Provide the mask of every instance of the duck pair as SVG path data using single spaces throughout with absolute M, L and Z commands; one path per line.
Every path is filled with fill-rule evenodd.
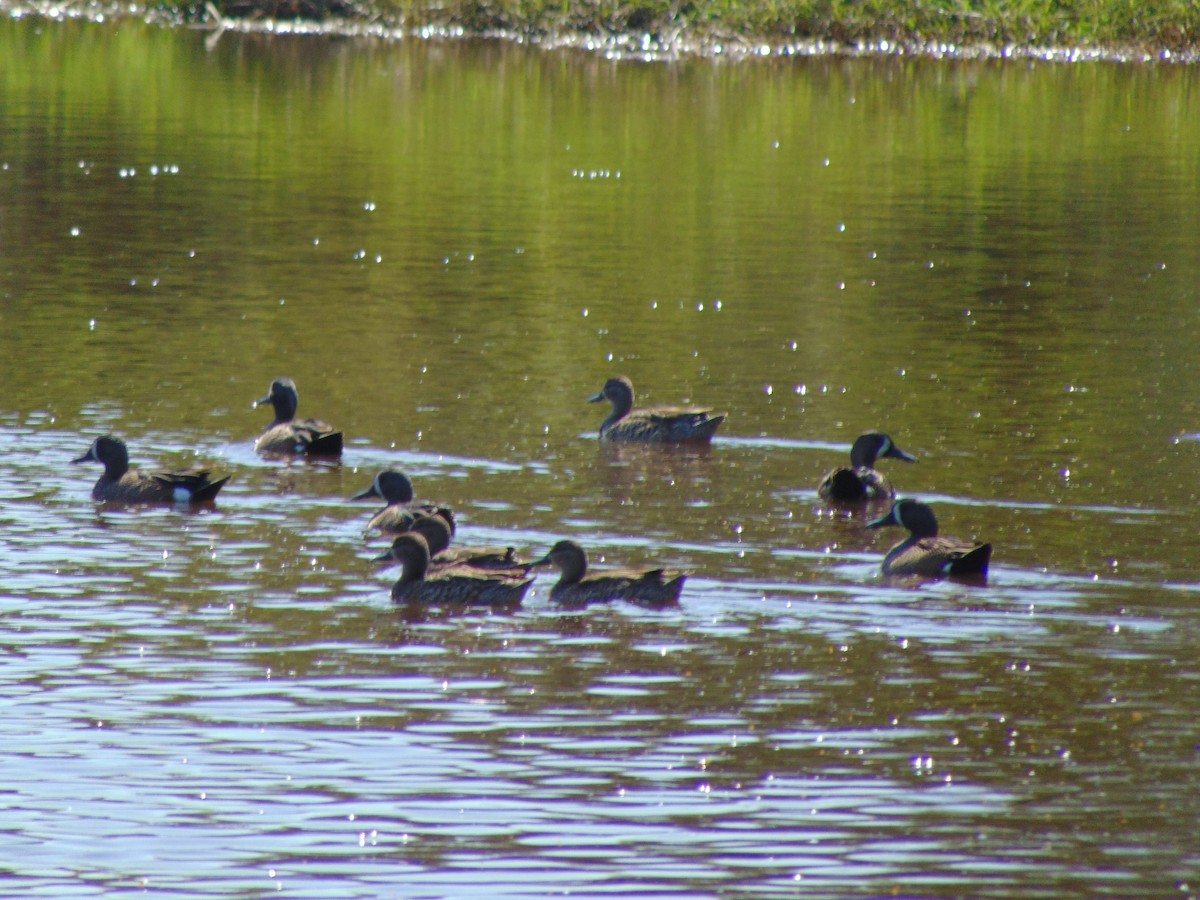
M 868 529 L 894 525 L 909 529 L 909 537 L 892 547 L 885 556 L 881 568 L 885 576 L 957 577 L 985 575 L 990 561 L 991 545 L 974 543 L 939 534 L 937 519 L 931 507 L 917 500 L 903 499 L 892 504 L 887 514 L 868 523 Z M 916 457 L 899 448 L 888 435 L 878 432 L 861 434 L 852 445 L 850 466 L 836 469 L 827 474 L 818 485 L 818 494 L 823 500 L 845 503 L 858 503 L 892 499 L 895 494 L 893 486 L 887 478 L 873 468 L 878 458 L 893 458 L 915 463 Z
M 138 504 L 195 504 L 212 502 L 230 476 L 212 479 L 208 470 L 199 469 L 182 472 L 131 472 L 128 449 L 123 440 L 111 434 L 96 438 L 87 452 L 71 462 L 97 462 L 104 466 L 104 472 L 93 487 L 92 498 L 98 501 Z M 273 382 L 267 395 L 256 401 L 254 405 L 272 404 L 276 416 L 266 432 L 257 439 L 255 449 L 263 455 L 299 454 L 335 456 L 342 452 L 343 436 L 325 423 L 314 419 L 295 419 L 299 395 L 291 378 L 281 377 Z
M 527 576 L 530 568 L 552 563 L 560 569 L 560 578 L 551 590 L 550 598 L 565 605 L 585 605 L 589 603 L 618 599 L 653 605 L 677 604 L 687 575 L 661 569 L 639 572 L 614 570 L 588 575 L 586 551 L 574 541 L 564 540 L 555 544 L 544 558 L 528 562 L 518 561 L 511 547 L 503 552 L 468 551 L 438 565 L 438 559 L 431 559 L 431 544 L 424 535 L 439 530 L 427 520 L 422 520 L 412 532 L 398 536 L 383 559 L 391 559 L 402 565 L 402 574 L 390 593 L 396 603 L 507 606 L 518 606 L 533 579 Z

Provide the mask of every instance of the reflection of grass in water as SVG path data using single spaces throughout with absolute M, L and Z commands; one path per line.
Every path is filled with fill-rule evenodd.
M 702 42 L 735 36 L 769 41 L 819 39 L 852 44 L 872 41 L 986 43 L 1005 45 L 1070 46 L 1085 44 L 1129 45 L 1184 50 L 1197 48 L 1200 35 L 1194 24 L 1194 4 L 1186 0 L 1133 4 L 1126 0 L 953 0 L 943 3 L 914 0 L 722 0 L 701 3 L 690 0 L 646 0 L 624 3 L 613 0 L 418 0 L 224 0 L 213 5 L 223 16 L 308 17 L 340 17 L 402 20 L 406 26 L 442 25 L 460 27 L 471 33 L 507 30 L 528 33 L 578 32 L 592 34 L 635 32 Z M 178 4 L 189 13 L 199 15 L 205 6 L 192 0 Z

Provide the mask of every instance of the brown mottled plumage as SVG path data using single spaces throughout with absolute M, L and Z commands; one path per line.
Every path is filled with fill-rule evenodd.
M 551 590 L 550 599 L 564 603 L 582 603 L 619 599 L 655 604 L 673 604 L 678 602 L 686 574 L 657 569 L 644 572 L 613 570 L 598 574 L 588 575 L 586 551 L 577 543 L 567 539 L 556 543 L 544 558 L 533 562 L 535 566 L 552 563 L 560 569 L 561 577 Z
M 373 516 L 366 526 L 366 531 L 378 531 L 384 534 L 398 534 L 407 532 L 418 518 L 436 514 L 443 510 L 448 516 L 449 510 L 429 504 L 410 505 L 414 496 L 411 480 L 402 472 L 391 467 L 379 473 L 369 487 L 353 495 L 350 499 L 355 500 L 377 497 L 384 500 L 387 505 Z M 449 521 L 452 534 L 454 525 L 452 517 Z
M 902 499 L 895 502 L 886 515 L 869 523 L 867 527 L 875 528 L 887 525 L 898 525 L 909 530 L 909 537 L 892 547 L 884 558 L 882 569 L 884 575 L 914 575 L 931 577 L 950 576 L 986 576 L 992 550 L 991 544 L 966 542 L 956 538 L 939 535 L 937 521 L 933 511 L 927 504 L 911 499 Z
M 431 571 L 439 571 L 452 567 L 467 567 L 490 571 L 506 571 L 518 574 L 526 574 L 532 565 L 529 561 L 520 559 L 512 547 L 501 550 L 474 548 L 450 548 L 450 542 L 454 531 L 453 520 L 447 509 L 438 514 L 419 517 L 412 523 L 411 532 L 422 536 L 427 543 L 431 557 Z M 376 558 L 376 561 L 387 561 L 395 559 L 390 551 Z
M 712 414 L 710 409 L 667 407 L 633 409 L 634 395 L 631 380 L 624 376 L 618 376 L 607 380 L 601 392 L 589 398 L 589 404 L 608 400 L 612 405 L 612 412 L 601 424 L 599 434 L 601 441 L 624 442 L 674 443 L 691 441 L 708 442 L 725 418 L 725 414 Z
M 281 376 L 272 383 L 268 394 L 254 402 L 255 407 L 269 403 L 273 406 L 275 418 L 265 432 L 255 442 L 255 451 L 265 455 L 289 455 L 340 456 L 343 448 L 343 435 L 324 422 L 316 419 L 295 419 L 298 403 L 298 392 L 292 379 Z
M 130 471 L 127 447 L 121 439 L 111 435 L 105 435 L 95 439 L 87 453 L 71 462 L 100 462 L 106 469 L 93 488 L 92 498 L 99 501 L 166 504 L 211 502 L 230 476 L 212 480 L 207 470 L 194 470 L 186 472 L 162 472 L 146 473 Z
M 396 538 L 390 550 L 391 555 L 402 567 L 402 574 L 390 593 L 396 603 L 423 604 L 514 606 L 520 603 L 532 580 L 519 575 L 502 572 L 489 572 L 464 566 L 452 566 L 429 574 L 429 547 L 421 534 L 409 533 Z
M 917 458 L 897 447 L 888 435 L 876 432 L 861 434 L 853 444 L 850 453 L 850 467 L 841 467 L 829 472 L 818 485 L 818 495 L 823 499 L 831 501 L 852 502 L 890 499 L 895 495 L 890 480 L 874 469 L 876 459 L 882 457 L 894 458 L 914 463 Z

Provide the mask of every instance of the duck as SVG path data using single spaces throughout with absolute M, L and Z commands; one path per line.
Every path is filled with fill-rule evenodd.
M 96 438 L 86 453 L 72 461 L 72 463 L 97 462 L 104 466 L 104 471 L 92 489 L 92 498 L 97 501 L 156 504 L 207 503 L 213 501 L 230 476 L 212 480 L 207 470 L 193 470 L 185 472 L 164 472 L 144 473 L 130 470 L 128 449 L 124 441 L 114 435 L 108 434 Z
M 887 514 L 866 524 L 868 528 L 896 525 L 910 530 L 909 537 L 892 547 L 883 559 L 882 572 L 885 576 L 915 575 L 928 577 L 955 576 L 986 576 L 992 550 L 991 543 L 974 543 L 939 534 L 937 520 L 933 510 L 928 504 L 912 499 L 901 499 L 894 502 Z
M 455 565 L 491 571 L 506 571 L 526 573 L 532 564 L 528 561 L 518 558 L 514 547 L 499 550 L 475 548 L 449 548 L 455 529 L 452 514 L 447 510 L 415 519 L 409 533 L 418 534 L 425 539 L 428 546 L 433 570 L 441 570 Z M 394 561 L 393 554 L 390 550 L 374 559 L 378 562 Z
M 560 580 L 551 588 L 550 599 L 567 604 L 585 604 L 591 602 L 621 599 L 650 604 L 664 605 L 677 603 L 687 576 L 683 573 L 673 572 L 660 568 L 643 572 L 615 570 L 589 575 L 586 552 L 580 544 L 571 540 L 559 540 L 543 558 L 532 562 L 533 567 L 553 563 L 560 571 Z
M 373 516 L 366 526 L 366 531 L 378 531 L 384 534 L 398 534 L 407 532 L 418 518 L 443 512 L 449 514 L 448 509 L 429 504 L 411 506 L 414 495 L 410 479 L 398 469 L 390 468 L 380 472 L 368 487 L 352 496 L 351 501 L 375 497 L 382 499 L 387 505 Z M 453 530 L 454 525 L 452 515 L 449 522 Z
M 635 409 L 633 385 L 629 378 L 622 375 L 608 379 L 600 392 L 588 398 L 589 404 L 608 400 L 612 405 L 612 413 L 600 424 L 599 437 L 602 442 L 631 442 L 656 443 L 709 442 L 726 417 L 725 413 L 715 414 L 709 409 L 697 408 L 663 407 Z
M 389 553 L 402 567 L 402 574 L 391 590 L 391 598 L 395 603 L 431 605 L 480 605 L 506 607 L 519 605 L 533 579 L 524 576 L 505 572 L 490 572 L 463 566 L 453 566 L 430 574 L 430 551 L 425 538 L 419 534 L 409 533 L 395 538 Z
M 882 457 L 893 458 L 916 463 L 917 458 L 898 447 L 889 435 L 878 432 L 868 432 L 858 436 L 851 447 L 849 467 L 839 467 L 827 473 L 818 485 L 818 495 L 826 501 L 853 502 L 883 500 L 891 500 L 895 494 L 894 488 L 887 478 L 873 468 L 876 460 Z
M 273 381 L 267 394 L 253 403 L 255 407 L 267 404 L 273 405 L 275 417 L 267 429 L 255 442 L 255 450 L 262 455 L 281 456 L 302 455 L 335 457 L 341 455 L 343 448 L 343 433 L 334 430 L 328 423 L 314 419 L 295 419 L 298 403 L 298 393 L 294 381 L 287 377 L 280 377 Z

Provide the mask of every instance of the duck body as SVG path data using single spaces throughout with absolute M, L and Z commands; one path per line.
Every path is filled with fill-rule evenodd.
M 895 493 L 891 482 L 874 468 L 876 460 L 883 457 L 898 459 L 909 462 L 917 461 L 915 457 L 898 447 L 887 434 L 871 432 L 860 435 L 855 441 L 851 449 L 851 466 L 834 469 L 826 474 L 818 486 L 818 496 L 827 501 L 850 503 L 892 499 Z
M 418 518 L 414 522 L 409 533 L 420 535 L 425 540 L 431 557 L 429 571 L 438 572 L 454 567 L 526 575 L 532 563 L 518 557 L 512 546 L 502 550 L 486 548 L 451 548 L 450 543 L 455 530 L 452 517 L 446 509 L 438 513 Z M 382 561 L 395 559 L 394 553 L 390 550 L 376 559 Z
M 355 500 L 377 497 L 384 500 L 387 505 L 372 516 L 366 527 L 366 531 L 374 531 L 393 535 L 408 532 L 419 518 L 442 513 L 449 517 L 450 510 L 430 504 L 411 505 L 414 496 L 411 482 L 405 474 L 394 468 L 380 472 L 369 487 L 353 495 L 350 499 Z M 453 534 L 454 523 L 451 517 L 450 526 Z
M 592 403 L 608 400 L 612 405 L 612 412 L 601 424 L 599 432 L 600 440 L 610 442 L 673 443 L 690 442 L 709 442 L 726 416 L 703 408 L 663 407 L 634 409 L 633 385 L 625 375 L 608 379 L 601 391 L 587 400 Z
M 309 455 L 314 456 L 340 456 L 343 449 L 343 434 L 333 429 L 329 424 L 317 419 L 297 419 L 298 392 L 291 378 L 281 377 L 273 382 L 267 395 L 257 400 L 254 405 L 258 406 L 270 403 L 276 416 L 267 429 L 255 442 L 255 450 L 262 455 L 277 456 Z
M 402 575 L 392 588 L 391 597 L 394 602 L 405 604 L 510 607 L 520 603 L 532 580 L 521 576 L 502 572 L 489 572 L 457 566 L 430 573 L 429 547 L 421 535 L 412 533 L 399 536 L 393 543 L 390 554 L 402 567 Z
M 917 500 L 903 499 L 895 502 L 886 515 L 869 523 L 867 527 L 874 528 L 896 524 L 909 530 L 909 537 L 892 547 L 883 559 L 882 572 L 885 576 L 899 576 L 910 575 L 928 577 L 961 576 L 986 576 L 993 547 L 988 543 L 976 543 L 938 534 L 938 525 L 932 508 Z
M 212 480 L 207 470 L 192 470 L 184 472 L 160 472 L 146 473 L 130 470 L 127 447 L 121 439 L 109 434 L 95 439 L 86 454 L 72 460 L 73 463 L 100 462 L 106 469 L 92 489 L 92 498 L 98 501 L 152 504 L 179 504 L 212 502 L 230 476 Z
M 534 566 L 552 563 L 559 568 L 561 575 L 549 594 L 552 600 L 566 604 L 583 604 L 621 599 L 651 605 L 670 605 L 678 603 L 687 574 L 660 569 L 639 572 L 620 570 L 610 570 L 597 574 L 588 574 L 586 552 L 574 541 L 564 540 L 555 544 L 544 558 L 533 562 Z

